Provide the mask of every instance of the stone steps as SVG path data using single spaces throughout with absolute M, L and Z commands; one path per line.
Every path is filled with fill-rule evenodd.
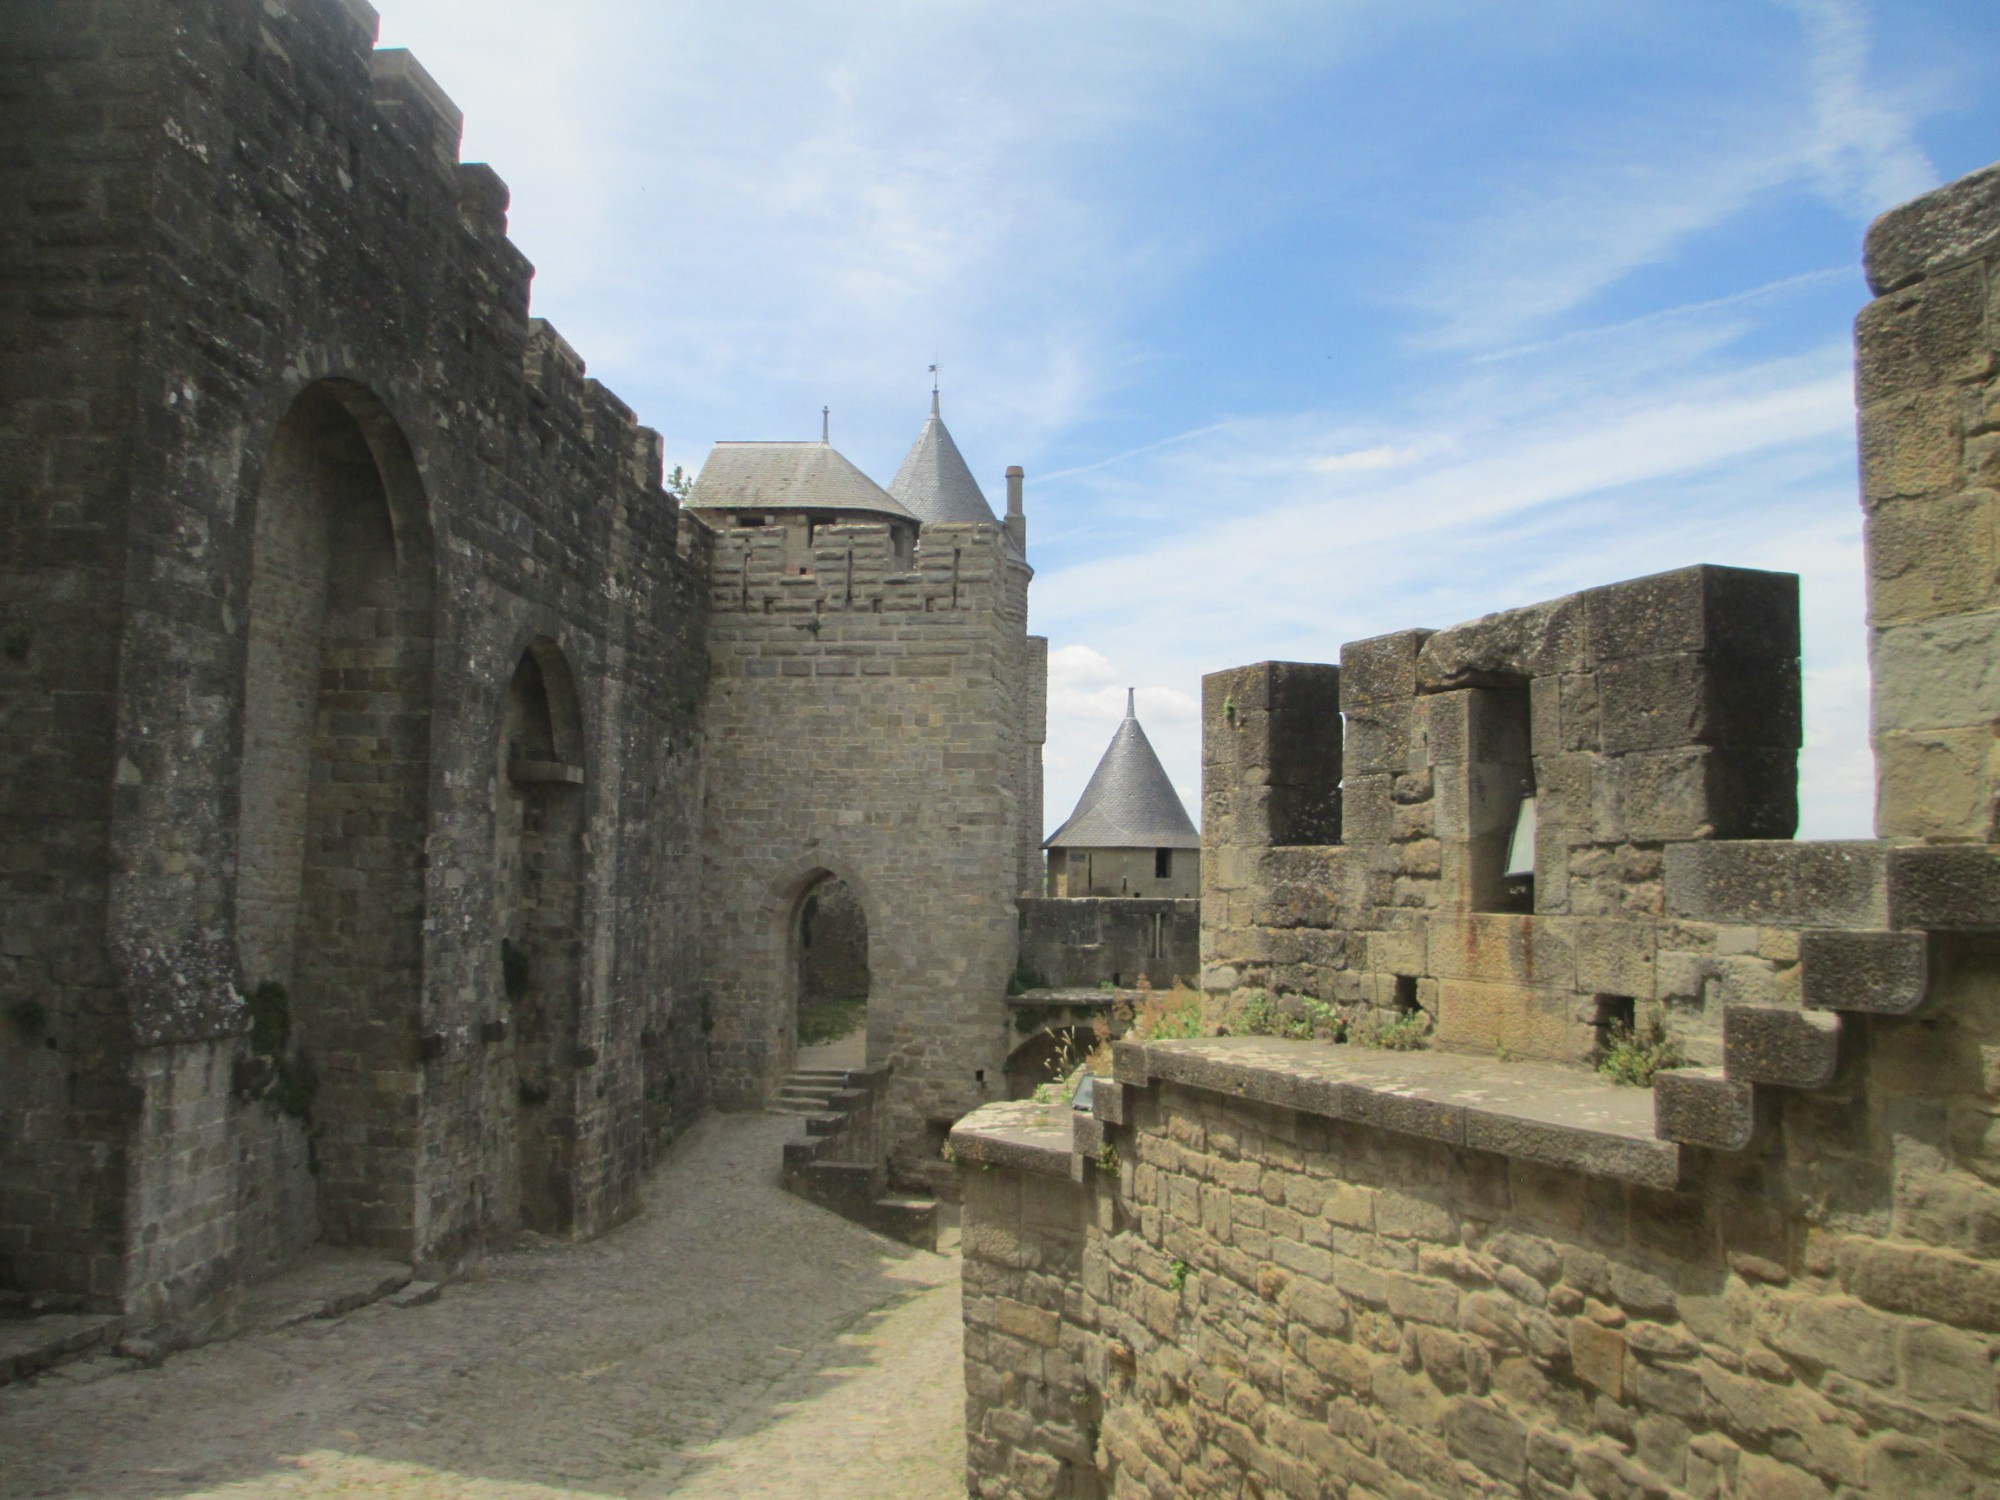
M 938 1206 L 934 1200 L 904 1197 L 889 1193 L 886 1168 L 866 1134 L 844 1140 L 867 1119 L 866 1114 L 886 1086 L 887 1074 L 825 1069 L 798 1069 L 785 1077 L 766 1109 L 804 1119 L 805 1139 L 786 1143 L 782 1181 L 788 1191 L 874 1231 L 923 1248 L 937 1248 Z
M 1800 1006 L 1732 1005 L 1724 1010 L 1721 1067 L 1687 1067 L 1658 1075 L 1654 1085 L 1656 1131 L 1662 1139 L 1721 1151 L 1748 1149 L 1769 1121 L 1771 1088 L 1823 1091 L 1835 1086 L 1842 1070 L 1846 1015 L 1898 1017 L 1915 1014 L 1930 996 L 1930 929 L 1982 928 L 2000 912 L 2000 864 L 1989 849 L 1869 849 L 1866 858 L 1881 867 L 1866 873 L 1846 899 L 1855 911 L 1832 911 L 1821 888 L 1799 897 L 1794 887 L 1812 887 L 1791 868 L 1829 860 L 1828 849 L 1744 846 L 1748 855 L 1720 845 L 1687 857 L 1718 863 L 1762 861 L 1756 890 L 1766 904 L 1794 917 L 1855 918 L 1852 927 L 1801 927 L 1799 938 Z

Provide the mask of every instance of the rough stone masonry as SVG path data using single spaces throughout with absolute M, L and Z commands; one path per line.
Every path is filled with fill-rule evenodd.
M 1019 1103 L 980 1110 L 952 1133 L 964 1188 L 968 1483 L 977 1496 L 1984 1496 L 2000 1491 L 2000 870 L 1994 755 L 2000 736 L 2000 166 L 1893 210 L 1871 229 L 1856 361 L 1877 761 L 1877 840 L 1793 843 L 1799 700 L 1796 579 L 1707 566 L 1617 584 L 1438 631 L 1410 630 L 1345 646 L 1339 666 L 1271 662 L 1213 675 L 1205 683 L 1202 982 L 1213 1003 L 1256 1001 L 1284 1035 L 1122 1042 L 1086 1116 Z M 1691 1063 L 1622 1089 L 1591 1068 L 1618 1036 L 1659 1031 Z M 1429 1034 L 1424 1051 L 1364 1046 L 1390 1026 Z
M 1040 825 L 1041 645 L 1025 635 L 1027 565 L 988 527 L 943 528 L 891 560 L 857 527 L 765 589 L 661 488 L 659 442 L 529 307 L 530 266 L 506 237 L 507 188 L 489 167 L 458 162 L 459 112 L 408 53 L 379 50 L 367 0 L 50 0 L 0 9 L 0 498 L 0 1291 L 124 1316 L 131 1327 L 196 1328 L 244 1284 L 322 1238 L 445 1269 L 516 1227 L 590 1235 L 633 1212 L 641 1167 L 710 1103 L 761 1103 L 791 1063 L 796 977 L 783 962 L 813 881 L 837 873 L 862 901 L 876 986 L 870 1049 L 891 1068 L 892 1153 L 909 1176 L 941 1171 L 932 1140 L 1003 1078 L 1016 900 Z

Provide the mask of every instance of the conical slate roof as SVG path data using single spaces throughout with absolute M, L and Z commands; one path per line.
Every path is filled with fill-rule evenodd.
M 1200 848 L 1200 838 L 1134 714 L 1132 691 L 1128 690 L 1127 714 L 1100 761 L 1069 820 L 1044 842 L 1043 848 Z
M 686 507 L 698 510 L 815 510 L 857 513 L 910 521 L 918 518 L 844 457 L 824 442 L 753 442 L 729 441 L 715 443 L 687 498 Z
M 934 390 L 931 413 L 922 432 L 907 455 L 890 486 L 888 492 L 926 524 L 996 523 L 994 514 L 940 416 L 937 394 Z

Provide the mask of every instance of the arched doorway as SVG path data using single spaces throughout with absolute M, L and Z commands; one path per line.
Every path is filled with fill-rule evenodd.
M 320 1230 L 333 1243 L 409 1249 L 414 1235 L 417 1095 L 405 1085 L 420 1011 L 429 752 L 433 567 L 420 487 L 406 442 L 378 401 L 357 386 L 326 380 L 304 390 L 278 426 L 256 498 L 249 598 L 238 836 L 237 939 L 259 1033 L 252 1040 L 279 1063 L 281 1107 L 302 1117 L 313 1146 Z
M 867 1064 L 867 1003 L 871 985 L 867 916 L 857 892 L 840 878 L 824 872 L 809 884 L 797 902 L 792 925 L 795 1036 L 803 1066 L 861 1068 Z
M 584 810 L 580 712 L 572 675 L 558 647 L 544 640 L 524 652 L 511 679 L 501 733 L 495 839 L 497 961 L 506 1011 L 498 1060 L 511 1123 L 512 1187 L 518 1223 L 543 1233 L 569 1233 L 575 1222 L 576 1083 L 580 1059 L 581 915 L 584 851 Z

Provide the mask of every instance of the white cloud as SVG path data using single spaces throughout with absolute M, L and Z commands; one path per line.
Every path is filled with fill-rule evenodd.
M 1470 349 L 1510 340 L 1573 311 L 1635 272 L 1673 258 L 1693 238 L 1789 185 L 1804 186 L 1859 222 L 1935 184 L 1935 171 L 1917 143 L 1912 114 L 1869 83 L 1866 9 L 1852 0 L 1779 0 L 1800 19 L 1799 75 L 1777 78 L 1758 96 L 1705 97 L 1682 89 L 1654 99 L 1635 92 L 1628 108 L 1567 148 L 1532 157 L 1487 179 L 1487 209 L 1443 224 L 1410 296 L 1437 324 L 1425 341 L 1437 347 Z

